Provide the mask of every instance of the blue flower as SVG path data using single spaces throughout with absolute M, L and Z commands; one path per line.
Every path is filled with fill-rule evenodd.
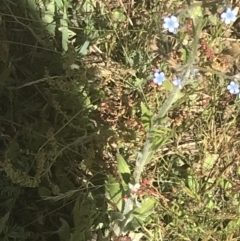
M 227 88 L 231 94 L 238 94 L 240 92 L 239 87 L 239 85 L 233 81 L 231 81 L 229 85 L 228 84 Z
M 229 8 L 227 8 L 225 13 L 224 11 L 221 15 L 221 19 L 224 23 L 225 21 L 225 24 L 230 24 L 231 22 L 235 22 L 237 18 L 236 15 L 237 17 L 237 11 L 233 10 L 232 10 Z
M 163 28 L 174 34 L 177 33 L 177 30 L 179 26 L 179 23 L 177 17 L 173 16 L 169 17 L 165 17 L 164 20 Z
M 176 77 L 174 77 L 173 80 L 173 84 L 179 88 L 180 90 L 182 88 L 181 79 L 180 79 Z
M 165 81 L 166 78 L 164 73 L 159 71 L 160 70 L 156 69 L 155 72 L 153 81 L 155 84 L 162 85 L 163 81 Z

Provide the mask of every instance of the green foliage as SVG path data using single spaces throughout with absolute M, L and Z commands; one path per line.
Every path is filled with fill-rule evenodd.
M 111 201 L 112 205 L 110 205 L 110 208 L 113 209 L 117 208 L 117 210 L 121 212 L 123 209 L 123 189 L 121 184 L 117 182 L 115 178 L 111 175 L 109 175 L 106 187 L 106 197 Z
M 153 198 L 145 198 L 139 205 L 135 196 L 132 196 L 130 190 L 124 190 L 122 185 L 117 182 L 116 179 L 110 176 L 106 186 L 107 190 L 106 195 L 109 201 L 109 210 L 110 227 L 112 228 L 114 235 L 119 236 L 136 230 L 142 226 L 153 212 L 156 205 L 156 200 Z
M 148 130 L 150 129 L 151 123 L 152 114 L 151 112 L 146 105 L 142 102 L 141 103 L 141 119 L 145 129 Z
M 122 180 L 123 185 L 126 187 L 130 181 L 131 173 L 130 169 L 128 165 L 120 153 L 117 153 L 117 166 L 119 174 Z
M 232 79 L 224 73 L 239 71 L 237 61 L 225 71 L 221 55 L 225 59 L 224 51 L 230 41 L 238 38 L 239 27 L 237 23 L 231 26 L 231 31 L 220 21 L 219 15 L 225 6 L 222 1 L 155 1 L 136 1 L 132 4 L 126 1 L 64 0 L 3 0 L 0 5 L 0 207 L 0 241 L 38 241 L 42 240 L 83 241 L 96 240 L 105 241 L 125 239 L 127 234 L 133 241 L 148 240 L 236 240 L 240 237 L 239 180 L 239 103 L 238 98 L 226 96 L 226 79 Z M 190 67 L 200 67 L 198 76 L 190 77 L 187 81 L 195 82 L 180 90 L 171 83 L 172 76 L 179 76 Z M 176 36 L 162 30 L 162 19 L 172 13 L 185 23 Z M 167 76 L 162 87 L 152 86 L 152 66 L 160 68 Z M 147 149 L 143 144 L 147 138 Z M 144 156 L 145 162 L 139 162 Z

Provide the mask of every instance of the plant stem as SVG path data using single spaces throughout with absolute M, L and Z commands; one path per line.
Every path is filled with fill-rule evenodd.
M 143 147 L 143 148 L 142 152 L 139 152 L 136 159 L 136 165 L 133 174 L 133 176 L 135 183 L 139 183 L 139 181 L 145 165 L 150 161 L 153 154 L 154 154 L 153 151 L 151 137 L 161 124 L 162 119 L 167 113 L 171 108 L 172 104 L 177 100 L 180 90 L 176 87 L 175 87 L 163 104 L 159 110 L 157 116 L 153 119 L 151 127 L 147 135 L 147 139 Z M 196 60 L 199 38 L 202 28 L 202 20 L 203 19 L 199 18 L 195 28 L 194 24 L 193 23 L 194 29 L 194 37 L 192 45 L 192 50 L 188 60 L 182 71 L 182 74 L 180 79 L 182 80 L 182 86 L 188 84 L 191 80 L 190 76 L 192 72 L 192 70 Z

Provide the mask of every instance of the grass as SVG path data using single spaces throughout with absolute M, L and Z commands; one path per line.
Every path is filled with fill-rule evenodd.
M 35 240 L 87 241 L 172 240 L 221 241 L 240 240 L 239 187 L 239 97 L 228 93 L 227 86 L 234 78 L 237 83 L 239 48 L 238 38 L 239 20 L 230 26 L 221 22 L 220 15 L 227 6 L 224 2 L 202 1 L 199 8 L 186 1 L 139 1 L 134 3 L 130 1 L 79 1 L 69 0 L 29 1 L 21 0 L 15 1 L 3 0 L 0 10 L 0 121 L 1 127 L 0 192 L 0 240 L 30 241 Z M 170 34 L 162 28 L 164 17 L 177 14 L 182 23 L 177 34 Z M 166 74 L 167 80 L 160 87 L 153 83 L 153 68 L 158 68 Z M 181 77 L 185 85 L 181 91 L 171 85 L 174 75 Z M 199 74 L 194 79 L 188 78 L 193 67 L 199 69 Z M 236 0 L 231 7 L 240 6 Z M 142 187 L 134 189 L 139 181 Z M 201 10 L 204 14 L 201 23 Z

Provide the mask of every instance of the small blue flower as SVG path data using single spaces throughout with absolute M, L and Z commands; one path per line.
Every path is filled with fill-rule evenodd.
M 221 15 L 221 19 L 224 23 L 225 21 L 225 24 L 230 24 L 232 21 L 232 23 L 236 21 L 237 17 L 236 18 L 237 14 L 237 11 L 233 10 L 232 10 L 229 8 L 227 8 L 225 13 L 224 11 Z
M 162 85 L 162 84 L 165 80 L 166 78 L 164 73 L 159 71 L 160 70 L 156 69 L 155 72 L 153 81 L 155 84 Z
M 227 88 L 231 94 L 238 94 L 240 92 L 239 87 L 239 85 L 233 81 L 231 81 L 229 85 L 228 84 Z
M 181 79 L 180 79 L 176 77 L 174 77 L 173 80 L 173 84 L 179 88 L 180 90 L 182 88 Z
M 179 23 L 177 17 L 173 16 L 169 17 L 165 17 L 164 20 L 163 28 L 174 34 L 177 33 L 177 29 L 179 28 Z

